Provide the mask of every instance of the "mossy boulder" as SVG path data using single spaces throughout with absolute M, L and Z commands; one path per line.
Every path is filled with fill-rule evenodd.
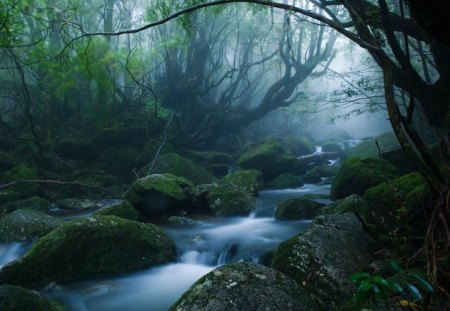
M 2 285 L 0 288 L 0 309 L 3 311 L 54 311 L 58 310 L 52 302 L 48 298 L 36 291 L 31 290 L 23 288 L 18 286 L 8 285 Z
M 289 137 L 286 139 L 284 139 L 285 144 L 289 147 L 289 149 L 295 156 L 299 156 L 311 154 L 314 152 L 314 148 L 312 143 L 308 138 L 304 136 L 299 136 L 301 137 Z
M 170 309 L 172 311 L 185 311 L 204 310 L 227 311 L 256 310 L 311 311 L 318 310 L 316 305 L 305 291 L 289 277 L 272 269 L 261 265 L 250 263 L 237 263 L 219 267 L 199 279 Z
M 23 165 L 16 166 L 3 174 L 2 179 L 3 183 L 15 182 L 12 186 L 0 192 L 0 203 L 3 203 L 28 198 L 35 195 L 38 195 L 42 192 L 38 184 L 34 182 L 29 181 L 39 179 L 39 175 L 37 169 L 33 167 L 26 164 L 21 164 Z
M 274 218 L 278 220 L 288 220 L 311 219 L 318 215 L 320 209 L 325 205 L 309 199 L 303 198 L 292 198 L 284 201 L 278 204 L 275 210 Z
M 4 212 L 8 213 L 14 211 L 14 210 L 23 209 L 34 210 L 38 211 L 47 212 L 51 206 L 51 202 L 45 199 L 38 196 L 33 196 L 31 197 L 26 199 L 4 203 L 0 205 L 0 212 Z
M 378 148 L 376 143 L 377 141 L 380 148 L 380 152 L 383 153 L 388 152 L 394 150 L 398 150 L 400 147 L 398 140 L 393 132 L 389 132 L 380 135 L 374 138 L 370 138 L 365 140 L 359 144 L 354 147 L 345 149 L 346 156 L 365 158 L 379 158 L 379 153 Z
M 342 145 L 336 142 L 328 142 L 322 145 L 322 152 L 327 152 L 334 153 L 336 154 L 336 158 L 340 157 L 342 155 L 343 151 Z
M 375 259 L 374 254 L 377 248 L 374 241 L 363 229 L 357 217 L 352 212 L 339 215 L 325 216 L 317 216 L 310 229 L 280 244 L 273 258 L 272 267 L 290 276 L 307 291 L 311 294 L 316 301 L 320 304 L 321 310 L 336 310 L 338 305 L 343 301 L 351 297 L 356 290 L 355 284 L 351 282 L 351 276 L 364 268 Z
M 219 164 L 231 165 L 233 162 L 232 156 L 226 153 L 217 151 L 191 151 L 189 154 L 190 157 L 195 160 L 204 165 Z
M 419 173 L 411 173 L 392 180 L 388 184 L 384 183 L 378 185 L 367 190 L 364 196 L 366 203 L 365 207 L 360 213 L 368 228 L 379 239 L 385 242 L 392 243 L 397 247 L 410 234 L 418 235 L 426 229 L 418 225 L 424 223 L 418 214 L 420 203 L 424 201 L 428 194 L 428 188 L 424 180 Z
M 345 198 L 340 199 L 325 207 L 321 210 L 321 214 L 325 215 L 340 214 L 350 212 L 355 212 L 360 213 L 364 210 L 365 206 L 365 200 L 361 195 L 353 194 Z
M 63 223 L 63 220 L 52 216 L 47 215 L 41 212 L 29 210 L 17 210 L 1 218 L 0 219 L 0 242 L 7 243 L 17 241 L 31 241 L 44 235 L 55 229 Z
M 259 190 L 261 190 L 263 186 L 263 182 L 262 173 L 257 170 L 239 170 L 225 176 L 223 179 L 224 182 L 231 184 L 254 196 L 258 195 Z
M 120 178 L 124 180 L 128 180 L 134 177 L 133 170 L 141 167 L 137 164 L 142 155 L 142 152 L 139 148 L 127 145 L 114 145 L 104 149 L 95 164 L 95 167 L 100 169 L 112 175 Z
M 321 177 L 332 177 L 336 175 L 339 170 L 339 166 L 334 165 L 322 164 L 323 165 L 316 166 L 313 170 Z
M 274 139 L 268 139 L 262 144 L 248 151 L 238 159 L 238 165 L 245 169 L 255 169 L 261 171 L 265 180 L 270 181 L 274 179 L 281 174 L 286 173 L 295 173 L 298 169 L 297 165 L 299 163 L 296 157 L 289 151 L 278 141 Z
M 98 208 L 98 206 L 99 200 L 95 199 L 85 198 L 66 198 L 64 199 L 60 199 L 55 202 L 55 205 L 62 209 L 77 210 L 94 210 Z
M 138 220 L 141 214 L 135 209 L 129 201 L 123 200 L 107 200 L 111 203 L 106 204 L 92 215 L 97 216 L 106 216 L 110 215 L 119 217 L 124 219 L 133 220 Z
M 243 216 L 247 215 L 255 208 L 256 204 L 255 200 L 250 194 L 235 186 L 230 184 L 220 184 L 213 188 L 206 197 L 208 202 L 211 209 L 216 216 L 237 216 L 241 215 Z
M 145 224 L 112 216 L 96 216 L 67 222 L 55 230 L 38 240 L 33 246 L 23 257 L 4 266 L 0 271 L 0 284 L 9 284 L 30 287 L 41 287 L 51 282 L 68 282 L 129 272 L 145 269 L 151 266 L 168 262 L 176 259 L 176 252 L 174 243 L 164 231 L 151 224 Z
M 403 175 L 417 171 L 417 169 L 410 161 L 403 150 L 403 149 L 399 148 L 399 149 L 388 151 L 382 154 L 383 159 L 387 160 L 395 166 L 400 176 Z
M 303 179 L 299 176 L 287 173 L 279 175 L 272 183 L 271 186 L 274 188 L 280 188 L 278 189 L 287 188 L 296 188 L 301 187 L 305 184 L 304 183 Z
M 363 195 L 365 191 L 369 188 L 379 184 L 387 179 L 395 177 L 396 169 L 391 163 L 383 160 L 383 165 L 379 159 L 351 157 L 344 161 L 335 178 L 331 188 L 331 195 L 332 199 L 339 199 L 344 198 L 352 194 L 356 194 Z
M 17 166 L 16 166 L 4 174 L 4 179 L 11 181 L 24 180 L 30 180 L 37 179 L 39 178 L 39 174 L 36 168 L 33 167 L 27 164 L 22 164 Z
M 159 157 L 153 171 L 155 173 L 170 173 L 174 175 L 184 177 L 191 181 L 195 184 L 203 184 L 212 183 L 216 178 L 200 164 L 190 159 L 184 157 L 175 153 L 168 153 Z
M 308 184 L 317 184 L 322 182 L 322 179 L 319 173 L 314 169 L 312 169 L 305 173 L 302 177 L 304 182 Z
M 189 208 L 188 209 L 190 213 L 197 214 L 212 214 L 212 211 L 209 205 L 207 198 L 208 194 L 217 186 L 214 184 L 201 184 L 203 185 L 198 185 L 191 188 L 185 189 L 184 191 L 188 199 Z
M 128 200 L 133 206 L 133 207 L 144 215 L 151 218 L 157 218 L 166 215 L 175 215 L 179 209 L 183 209 L 185 206 L 186 196 L 180 184 L 180 180 L 176 176 L 169 174 L 152 174 L 140 179 L 136 180 L 132 186 L 127 190 L 123 196 L 123 199 Z

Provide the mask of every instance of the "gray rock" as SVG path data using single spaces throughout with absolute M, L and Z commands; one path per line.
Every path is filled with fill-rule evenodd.
M 211 208 L 215 215 L 220 216 L 230 216 L 247 215 L 256 207 L 256 202 L 254 198 L 248 193 L 230 184 L 220 184 L 212 190 L 207 196 L 207 200 Z
M 274 255 L 272 267 L 290 276 L 310 292 L 320 305 L 323 310 L 336 310 L 338 305 L 344 300 L 352 296 L 356 289 L 351 280 L 352 275 L 360 271 L 375 259 L 376 243 L 363 229 L 357 217 L 351 213 L 339 214 L 341 215 L 320 216 L 315 219 L 312 228 L 281 244 Z
M 250 263 L 239 263 L 222 266 L 212 271 L 199 280 L 172 306 L 170 310 L 175 311 L 252 311 L 267 310 L 286 311 L 293 310 L 304 311 L 318 310 L 315 304 L 308 295 L 296 282 L 289 277 L 279 272 L 261 265 Z

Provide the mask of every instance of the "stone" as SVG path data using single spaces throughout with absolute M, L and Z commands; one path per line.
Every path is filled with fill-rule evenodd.
M 0 288 L 0 309 L 3 311 L 54 311 L 58 310 L 55 304 L 52 303 L 48 298 L 36 291 L 31 290 L 23 288 L 18 286 L 8 285 L 2 285 Z
M 243 190 L 253 196 L 257 196 L 259 191 L 263 188 L 263 184 L 262 173 L 257 170 L 239 170 L 226 175 L 223 179 L 224 182 L 234 185 L 234 186 Z
M 207 196 L 207 200 L 211 209 L 216 216 L 246 216 L 255 208 L 256 204 L 255 199 L 250 195 L 246 192 L 230 184 L 219 184 L 209 192 Z
M 304 198 L 292 198 L 284 201 L 278 204 L 275 210 L 275 219 L 280 220 L 291 220 L 312 219 L 318 214 L 320 210 L 324 205 L 315 201 Z

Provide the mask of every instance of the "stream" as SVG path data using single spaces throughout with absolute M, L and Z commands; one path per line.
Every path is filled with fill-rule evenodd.
M 307 229 L 311 222 L 310 220 L 289 221 L 277 221 L 272 217 L 277 203 L 288 198 L 300 197 L 306 194 L 316 195 L 319 202 L 328 203 L 328 199 L 324 198 L 330 192 L 330 185 L 315 185 L 307 184 L 301 188 L 276 190 L 266 190 L 260 191 L 255 211 L 247 217 L 213 217 L 201 220 L 199 224 L 191 226 L 167 226 L 163 227 L 176 243 L 178 258 L 178 262 L 168 264 L 138 272 L 119 276 L 63 285 L 51 284 L 45 289 L 45 294 L 66 306 L 67 310 L 80 311 L 150 310 L 154 311 L 167 310 L 196 280 L 218 266 L 228 263 L 243 261 L 258 263 L 267 262 L 280 243 Z M 0 267 L 6 263 L 20 257 L 31 247 L 20 243 L 0 244 Z

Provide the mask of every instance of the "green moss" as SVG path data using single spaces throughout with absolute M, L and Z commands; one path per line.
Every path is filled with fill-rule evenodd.
M 138 167 L 138 160 L 141 156 L 141 152 L 138 148 L 130 146 L 124 145 L 115 145 L 109 147 L 103 151 L 95 165 L 95 167 L 101 169 L 110 174 L 123 178 L 127 180 L 134 177 L 133 170 Z
M 295 136 L 297 137 L 290 137 L 284 140 L 287 145 L 292 153 L 297 156 L 312 154 L 314 152 L 314 148 L 310 140 L 306 137 L 305 136 L 301 137 Z
M 192 151 L 189 153 L 192 158 L 205 165 L 214 164 L 223 164 L 228 165 L 232 163 L 233 163 L 232 156 L 226 153 L 215 151 Z
M 385 160 L 382 167 L 380 160 L 368 158 L 363 159 L 356 157 L 351 157 L 345 160 L 335 178 L 331 188 L 331 197 L 334 199 L 344 198 L 352 194 L 356 194 L 363 195 L 366 190 L 371 187 L 377 185 L 386 180 L 395 176 L 396 170 L 394 166 Z
M 169 153 L 164 155 L 160 156 L 155 167 L 153 171 L 155 173 L 170 173 L 179 176 L 184 177 L 196 184 L 212 183 L 215 179 L 213 175 L 207 171 L 204 167 L 194 161 L 181 156 L 175 153 Z
M 302 187 L 304 184 L 303 180 L 301 177 L 291 174 L 285 173 L 287 174 L 282 174 L 280 175 L 273 181 L 272 186 L 274 188 L 293 188 Z
M 165 232 L 153 225 L 140 223 L 111 216 L 98 216 L 68 222 L 43 237 L 21 258 L 3 267 L 0 271 L 0 284 L 9 284 L 35 287 L 39 287 L 52 282 L 68 282 L 144 269 L 150 266 L 167 262 L 176 259 L 175 245 Z
M 322 145 L 322 151 L 325 152 L 332 152 L 336 153 L 337 156 L 339 156 L 342 154 L 343 150 L 341 144 L 340 144 L 336 142 L 328 142 Z
M 304 182 L 310 184 L 317 184 L 322 182 L 322 179 L 316 169 L 312 169 L 302 176 Z
M 389 151 L 396 150 L 400 148 L 398 141 L 394 133 L 390 132 L 391 133 L 386 133 L 378 136 L 374 138 L 369 139 L 363 142 L 352 148 L 345 149 L 346 154 L 351 157 L 372 158 L 378 158 L 379 156 L 378 149 L 376 143 L 377 140 L 381 153 L 384 153 Z
M 412 173 L 390 181 L 388 184 L 384 183 L 368 189 L 364 196 L 367 204 L 361 214 L 365 221 L 368 228 L 380 239 L 386 242 L 393 243 L 403 243 L 400 241 L 414 231 L 414 235 L 419 234 L 420 230 L 424 230 L 424 228 L 420 228 L 419 224 L 415 224 L 414 218 L 419 209 L 420 203 L 424 200 L 428 193 L 428 188 L 425 182 L 419 173 Z M 378 221 L 383 218 L 382 222 Z
M 104 208 L 102 208 L 93 214 L 95 216 L 106 216 L 110 215 L 119 217 L 124 219 L 133 220 L 138 220 L 140 217 L 140 213 L 135 209 L 134 208 L 131 203 L 125 200 L 119 200 L 119 201 Z
M 57 310 L 52 304 L 50 300 L 41 294 L 35 291 L 30 290 L 16 286 L 10 285 L 4 285 L 0 287 L 0 307 L 2 311 L 55 311 Z
M 51 202 L 38 196 L 34 196 L 29 198 L 21 200 L 10 202 L 5 203 L 0 206 L 0 212 L 11 212 L 18 209 L 26 209 L 39 211 L 46 212 L 48 211 L 51 205 Z
M 342 199 L 338 200 L 327 206 L 320 213 L 326 215 L 337 214 L 341 214 L 349 212 L 358 212 L 364 209 L 365 204 L 365 200 L 360 195 L 354 194 Z
M 256 204 L 254 198 L 250 196 L 247 192 L 245 192 L 231 184 L 221 184 L 211 190 L 207 196 L 207 200 L 211 209 L 215 215 L 220 216 L 229 216 L 248 215 L 255 206 Z
M 11 181 L 26 180 L 31 180 L 38 179 L 39 175 L 37 169 L 26 164 L 22 164 L 13 168 L 9 171 L 4 174 L 4 178 L 7 180 Z
M 282 202 L 278 204 L 275 210 L 275 219 L 280 220 L 310 219 L 314 218 L 320 210 L 320 208 L 324 206 L 323 204 L 307 199 L 303 198 L 292 198 Z
M 237 187 L 254 196 L 257 196 L 258 192 L 263 186 L 262 173 L 257 170 L 239 170 L 227 175 L 223 179 L 224 183 L 229 183 Z

